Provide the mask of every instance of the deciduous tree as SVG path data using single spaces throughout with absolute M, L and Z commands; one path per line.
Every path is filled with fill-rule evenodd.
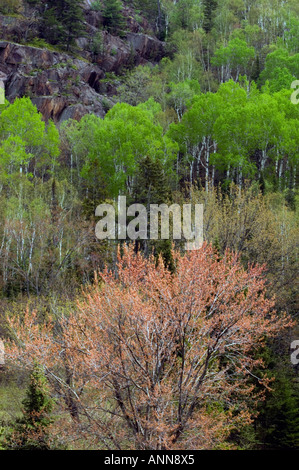
M 22 319 L 13 318 L 8 321 L 16 343 L 6 344 L 7 358 L 13 360 L 14 366 L 31 367 L 34 360 L 38 360 L 44 367 L 47 375 L 66 404 L 71 398 L 72 407 L 68 407 L 74 419 L 73 429 L 85 431 L 83 436 L 92 438 L 94 445 L 117 449 L 202 449 L 213 448 L 222 442 L 234 427 L 249 422 L 254 405 L 263 397 L 254 393 L 253 378 L 260 386 L 269 384 L 266 375 L 255 377 L 253 372 L 263 361 L 254 357 L 254 351 L 262 346 L 266 338 L 271 338 L 292 324 L 285 315 L 278 316 L 273 310 L 273 300 L 267 299 L 262 266 L 252 266 L 246 271 L 233 253 L 227 251 L 221 258 L 210 245 L 204 245 L 201 249 L 183 255 L 174 252 L 176 272 L 172 275 L 161 261 L 157 266 L 154 259 L 145 259 L 129 246 L 119 258 L 116 276 L 108 270 L 101 273 L 99 282 L 88 290 L 76 309 L 68 312 L 57 321 L 40 324 L 35 314 L 28 310 Z

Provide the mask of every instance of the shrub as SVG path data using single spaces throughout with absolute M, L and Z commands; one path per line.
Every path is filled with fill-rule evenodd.
M 22 6 L 22 4 L 21 0 L 0 0 L 0 13 L 5 14 L 3 15 L 15 14 L 19 12 Z

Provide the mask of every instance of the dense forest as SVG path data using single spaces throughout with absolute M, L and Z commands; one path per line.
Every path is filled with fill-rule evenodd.
M 293 343 L 299 344 L 298 250 L 299 244 L 299 3 L 295 0 L 0 0 L 0 89 L 2 73 L 5 96 L 0 108 L 0 332 L 5 348 L 5 362 L 0 368 L 0 450 L 110 449 L 123 450 L 299 450 L 299 354 L 291 356 Z M 184 251 L 184 243 L 174 237 L 153 239 L 97 239 L 95 231 L 98 205 L 109 204 L 118 211 L 118 196 L 126 196 L 127 205 L 142 204 L 148 212 L 150 205 L 203 204 L 203 245 L 199 250 Z

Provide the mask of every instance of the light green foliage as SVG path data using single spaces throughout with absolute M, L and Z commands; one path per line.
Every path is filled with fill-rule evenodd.
M 1 272 L 5 272 L 2 288 L 7 294 L 14 293 L 14 297 L 20 291 L 26 291 L 28 296 L 33 292 L 40 295 L 43 291 L 48 292 L 51 287 L 63 277 L 70 279 L 70 269 L 74 259 L 81 256 L 81 247 L 84 243 L 85 232 L 78 222 L 78 201 L 75 189 L 67 180 L 57 181 L 53 179 L 43 182 L 37 176 L 32 183 L 24 177 L 16 177 L 9 180 L 8 188 L 2 191 L 0 221 L 0 235 L 2 247 L 0 262 Z M 63 282 L 66 290 L 67 283 Z M 75 281 L 72 278 L 73 286 Z
M 210 3 L 218 5 L 216 9 L 215 7 L 214 16 L 211 6 L 206 7 L 206 11 L 210 11 L 209 15 L 212 19 L 211 23 L 213 26 L 213 32 L 217 31 L 217 35 L 219 35 L 221 40 L 222 41 L 226 42 L 235 28 L 238 24 L 239 20 L 238 20 L 244 11 L 244 6 L 242 0 L 224 0 L 216 2 L 212 1 L 213 2 L 205 2 L 206 4 Z
M 149 88 L 151 86 L 153 79 L 153 69 L 149 66 L 139 66 L 129 73 L 125 79 L 123 84 L 118 87 L 118 94 L 116 98 L 121 102 L 125 102 L 129 104 L 134 106 L 138 104 L 147 100 L 152 94 Z
M 169 85 L 171 89 L 170 93 L 167 95 L 167 99 L 168 105 L 173 107 L 175 109 L 179 121 L 181 120 L 184 113 L 187 110 L 188 104 L 194 96 L 200 93 L 200 87 L 199 83 L 195 80 L 185 80 L 187 81 L 176 83 L 170 83 Z
M 209 187 L 209 173 L 210 157 L 211 153 L 215 153 L 217 147 L 214 129 L 214 124 L 220 115 L 222 110 L 223 100 L 218 94 L 208 93 L 193 97 L 192 106 L 184 115 L 180 124 L 170 126 L 169 135 L 179 142 L 180 146 L 184 153 L 190 169 L 190 179 L 193 180 L 193 174 L 198 172 L 202 166 L 205 172 L 205 186 L 207 191 Z
M 167 73 L 170 82 L 176 82 L 174 83 L 182 82 L 186 80 L 196 80 L 200 81 L 202 74 L 202 63 L 199 62 L 200 54 L 199 56 L 200 50 L 199 48 L 203 46 L 202 41 L 202 32 L 196 31 L 193 33 L 189 33 L 181 29 L 176 31 L 173 35 L 172 39 L 176 52 L 174 55 L 173 60 L 169 62 L 165 61 L 163 65 L 164 73 Z
M 227 171 L 225 172 L 228 179 L 231 171 L 237 171 L 237 179 L 239 184 L 243 176 L 249 177 L 254 175 L 255 171 L 255 165 L 250 160 L 250 154 L 254 149 L 253 136 L 250 130 L 250 125 L 248 121 L 248 105 L 246 92 L 238 86 L 230 82 L 220 87 L 219 93 L 225 101 L 222 113 L 215 123 L 215 129 L 216 139 L 219 143 L 217 153 L 214 157 L 213 162 L 217 168 Z
M 176 144 L 163 135 L 162 127 L 156 123 L 154 117 L 161 109 L 157 103 L 154 107 L 152 101 L 146 106 L 145 104 L 135 107 L 124 103 L 115 105 L 107 114 L 104 120 L 91 116 L 84 117 L 79 124 L 72 126 L 69 130 L 71 140 L 72 134 L 76 135 L 74 152 L 78 154 L 83 165 L 81 169 L 81 175 L 89 179 L 98 177 L 100 173 L 107 185 L 109 196 L 115 196 L 126 187 L 130 187 L 139 162 L 145 156 L 160 160 L 166 171 L 171 171 L 171 163 L 175 157 L 177 149 Z
M 202 2 L 198 0 L 183 0 L 179 2 L 175 2 L 164 0 L 162 3 L 165 13 L 167 20 L 167 24 L 170 25 L 170 32 L 172 33 L 178 29 L 183 29 L 187 31 L 193 31 L 197 29 L 202 28 L 204 21 L 204 14 Z
M 231 78 L 238 80 L 240 74 L 248 72 L 248 71 L 252 65 L 252 62 L 254 58 L 255 52 L 253 47 L 249 47 L 246 42 L 240 39 L 236 38 L 230 41 L 226 47 L 221 47 L 215 51 L 215 54 L 211 61 L 212 65 L 214 65 L 218 67 L 221 82 L 229 80 Z
M 113 168 L 116 174 L 112 180 L 113 187 L 118 191 L 127 179 L 127 176 L 133 176 L 139 161 L 146 155 L 154 159 L 160 160 L 165 169 L 169 170 L 171 162 L 175 156 L 176 147 L 170 140 L 163 136 L 162 128 L 153 122 L 153 115 L 151 111 L 145 110 L 143 106 L 135 108 L 125 104 L 119 104 L 109 111 L 104 122 L 104 130 L 109 136 L 105 138 L 105 142 L 104 152 L 98 151 L 101 159 L 105 158 L 105 152 L 107 157 L 107 163 L 110 163 L 107 169 L 108 174 L 113 174 Z
M 57 128 L 50 121 L 47 127 L 40 114 L 29 98 L 17 98 L 12 105 L 7 104 L 0 106 L 0 137 L 1 135 L 0 154 L 1 178 L 4 179 L 17 173 L 28 175 L 40 170 L 54 171 L 55 161 L 59 154 L 59 134 Z
M 284 37 L 284 41 L 285 45 L 290 52 L 293 53 L 298 53 L 299 51 L 299 19 L 295 15 L 288 18 L 285 31 Z
M 299 77 L 299 53 L 295 54 L 289 54 L 287 50 L 280 48 L 268 54 L 266 58 L 265 64 L 265 68 L 262 72 L 260 76 L 260 83 L 262 84 L 269 80 L 269 87 L 272 92 L 279 91 L 284 88 L 286 89 L 290 89 L 291 83 Z
M 45 127 L 45 125 L 41 118 L 41 116 L 37 111 L 36 107 L 34 106 L 29 98 L 24 98 L 20 99 L 16 99 L 15 102 L 2 111 L 0 117 L 0 125 L 1 133 L 4 138 L 13 135 L 17 135 L 24 141 L 25 145 L 32 148 L 41 144 Z
M 128 203 L 159 204 L 177 202 L 204 203 L 204 237 L 222 255 L 227 248 L 239 252 L 242 263 L 265 263 L 269 296 L 276 294 L 275 306 L 280 311 L 286 310 L 296 318 L 299 306 L 296 285 L 298 274 L 298 223 L 299 107 L 291 101 L 291 83 L 299 78 L 299 0 L 103 0 L 91 2 L 92 13 L 87 13 L 82 0 L 27 0 L 26 12 L 34 13 L 34 31 L 27 31 L 33 45 L 54 50 L 69 49 L 70 59 L 52 66 L 58 69 L 72 62 L 71 54 L 85 44 L 87 50 L 81 51 L 85 62 L 97 62 L 104 72 L 120 62 L 127 52 L 130 63 L 130 71 L 120 67 L 102 77 L 101 89 L 116 90 L 114 97 L 98 95 L 106 115 L 87 114 L 80 120 L 67 120 L 56 126 L 50 121 L 46 123 L 29 98 L 19 98 L 0 106 L 0 313 L 9 310 L 11 299 L 19 303 L 12 315 L 19 316 L 25 297 L 33 304 L 42 304 L 39 321 L 54 315 L 58 319 L 61 314 L 57 299 L 65 306 L 67 297 L 71 300 L 65 312 L 74 305 L 78 289 L 94 281 L 94 273 L 106 265 L 114 273 L 118 240 L 95 240 L 95 208 L 103 202 L 115 204 L 118 195 L 125 195 Z M 237 429 L 220 448 L 236 444 L 238 448 L 267 447 L 298 448 L 298 391 L 292 374 L 278 373 L 274 393 L 261 408 L 261 418 L 244 431 Z M 43 381 L 38 371 L 24 404 L 24 415 L 17 424 L 14 445 L 24 448 L 48 445 L 46 440 L 38 443 L 28 431 L 36 426 L 46 432 L 49 411 Z M 171 248 L 172 240 L 137 240 L 135 250 L 162 256 L 170 272 L 175 273 L 176 263 Z M 75 446 L 98 446 L 96 435 L 87 440 L 89 424 L 81 414 L 85 440 L 74 436 Z M 0 14 L 17 15 L 19 0 L 0 1 Z M 131 51 L 121 44 L 119 37 L 126 42 L 127 26 L 137 36 Z M 159 63 L 150 63 L 160 44 L 140 33 L 165 41 Z M 36 65 L 27 73 L 33 81 L 41 69 Z M 73 408 L 70 394 L 62 404 L 63 410 Z M 8 405 L 5 393 L 5 426 L 7 413 L 17 414 Z M 77 85 L 84 86 L 78 61 Z M 221 410 L 222 404 L 210 403 L 207 408 Z M 0 427 L 1 446 L 8 431 Z M 32 410 L 40 414 L 41 419 L 33 422 Z M 277 357 L 284 353 L 279 337 Z M 87 30 L 88 40 L 76 42 Z M 145 54 L 138 51 L 138 38 Z M 92 383 L 87 396 L 92 400 Z M 180 242 L 175 242 L 175 249 L 182 249 Z M 71 85 L 71 77 L 66 77 L 67 87 Z M 73 410 L 70 415 L 78 419 L 78 413 Z M 5 331 L 0 319 L 0 335 Z M 147 48 L 154 44 L 153 55 Z M 144 65 L 133 67 L 135 60 Z M 191 430 L 189 444 L 194 444 Z M 252 383 L 260 387 L 252 376 Z
M 284 93 L 272 95 L 266 90 L 261 94 L 254 86 L 245 81 L 244 87 L 231 81 L 221 85 L 216 94 L 206 93 L 193 98 L 190 109 L 185 112 L 180 123 L 171 125 L 169 135 L 180 144 L 181 151 L 190 168 L 191 178 L 203 168 L 205 176 L 205 185 L 208 190 L 209 181 L 214 178 L 214 166 L 225 174 L 228 180 L 233 177 L 240 186 L 244 177 L 261 176 L 266 171 L 269 177 L 277 178 L 281 187 L 283 174 L 289 178 L 291 174 L 295 175 L 298 162 L 298 127 L 295 120 L 298 112 L 288 99 L 290 94 Z M 289 172 L 285 173 L 287 167 Z

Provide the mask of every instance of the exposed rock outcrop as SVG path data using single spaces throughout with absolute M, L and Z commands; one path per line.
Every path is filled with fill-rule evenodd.
M 66 53 L 53 51 L 45 48 L 34 47 L 13 42 L 11 38 L 18 39 L 19 32 L 23 29 L 23 33 L 33 28 L 29 24 L 32 18 L 22 17 L 19 21 L 17 18 L 0 16 L 0 25 L 2 36 L 11 39 L 0 41 L 0 76 L 4 79 L 6 99 L 13 101 L 16 97 L 29 96 L 36 105 L 46 120 L 51 119 L 57 122 L 70 118 L 79 119 L 86 113 L 93 113 L 100 116 L 104 116 L 105 112 L 113 103 L 112 98 L 116 93 L 116 87 L 106 79 L 106 72 L 118 74 L 124 69 L 143 64 L 157 62 L 164 56 L 164 44 L 156 38 L 140 31 L 141 27 L 130 15 L 130 9 L 125 11 L 131 30 L 122 38 L 112 35 L 105 31 L 101 31 L 102 37 L 100 51 L 91 52 L 93 39 L 99 32 L 101 17 L 99 13 L 90 10 L 87 1 L 85 14 L 87 33 L 86 37 L 77 39 L 78 52 L 76 58 Z
M 8 101 L 13 101 L 16 97 L 29 96 L 43 115 L 45 120 L 52 119 L 56 122 L 60 121 L 65 116 L 76 118 L 81 118 L 84 114 L 92 112 L 100 116 L 104 116 L 103 96 L 96 91 L 96 85 L 104 76 L 104 71 L 95 64 L 91 64 L 79 59 L 73 59 L 66 54 L 51 51 L 2 41 L 0 45 L 0 70 L 5 79 L 5 94 Z M 67 114 L 62 112 L 70 108 Z

